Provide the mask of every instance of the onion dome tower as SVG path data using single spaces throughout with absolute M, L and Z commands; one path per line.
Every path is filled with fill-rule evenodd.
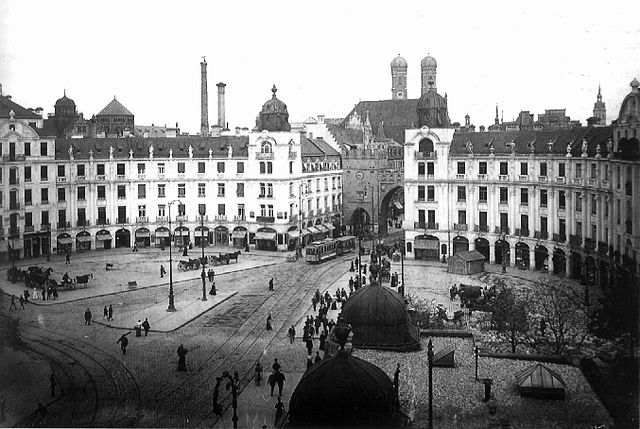
M 420 345 L 418 329 L 411 323 L 403 297 L 398 293 L 390 288 L 374 283 L 360 288 L 352 294 L 342 308 L 342 317 L 344 321 L 352 326 L 354 332 L 352 343 L 354 347 L 388 350 L 393 351 L 412 351 L 420 349 Z
M 392 100 L 407 99 L 407 74 L 408 64 L 406 60 L 398 54 L 398 56 L 392 60 L 390 65 L 391 69 L 392 85 Z
M 436 59 L 428 55 L 421 62 L 421 94 L 425 94 L 427 91 L 432 90 L 437 92 L 436 80 L 437 70 L 437 64 Z
M 66 91 L 65 89 L 63 97 L 57 100 L 54 106 L 55 118 L 68 118 L 77 116 L 76 105 L 74 101 L 66 96 Z
M 351 329 L 344 323 L 339 323 L 333 331 L 341 348 L 335 356 L 324 359 L 310 367 L 305 373 L 293 392 L 289 406 L 289 420 L 286 427 L 299 428 L 372 428 L 376 427 L 393 428 L 401 427 L 402 419 L 393 383 L 387 374 L 376 366 L 364 360 L 351 356 L 344 348 Z
M 272 98 L 263 104 L 262 109 L 257 118 L 255 130 L 258 131 L 266 130 L 271 131 L 282 131 L 287 132 L 291 130 L 291 126 L 288 122 L 289 117 L 286 104 L 278 99 L 276 96 L 277 89 L 275 84 L 272 89 Z

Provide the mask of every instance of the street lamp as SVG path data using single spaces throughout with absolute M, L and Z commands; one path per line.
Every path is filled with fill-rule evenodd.
M 227 378 L 226 388 L 227 390 L 231 389 L 232 395 L 232 399 L 233 415 L 232 419 L 233 423 L 233 428 L 237 429 L 237 424 L 239 419 L 237 415 L 237 398 L 238 394 L 237 389 L 238 385 L 236 380 L 232 377 L 228 371 L 224 371 L 222 376 L 216 377 L 216 384 L 214 388 L 213 401 L 213 411 L 216 415 L 221 416 L 222 414 L 222 406 L 218 403 L 219 389 L 222 382 L 224 378 Z
M 206 283 L 205 268 L 206 262 L 205 264 L 204 245 L 204 210 L 201 210 L 200 214 L 201 220 L 201 238 L 202 256 L 201 260 L 202 270 L 201 276 L 202 280 L 202 301 L 207 301 L 206 292 Z
M 181 201 L 176 199 L 168 203 L 169 228 L 170 232 L 169 252 L 170 256 L 169 264 L 170 270 L 169 269 L 170 279 L 169 304 L 167 310 L 168 311 L 172 312 L 176 311 L 174 300 L 173 286 L 172 277 L 172 244 L 171 236 L 172 232 L 171 225 L 171 205 L 177 201 L 180 206 Z
M 405 291 L 404 267 L 405 247 L 406 245 L 404 239 L 399 241 L 402 247 L 401 250 L 401 278 L 402 284 L 400 288 L 399 286 L 399 290 L 400 292 L 402 297 L 404 297 Z

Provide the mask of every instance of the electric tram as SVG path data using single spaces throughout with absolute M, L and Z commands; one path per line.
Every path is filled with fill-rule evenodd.
M 335 239 L 331 239 L 327 238 L 327 239 L 310 243 L 305 247 L 305 261 L 312 263 L 318 263 L 335 257 L 337 253 L 337 242 Z

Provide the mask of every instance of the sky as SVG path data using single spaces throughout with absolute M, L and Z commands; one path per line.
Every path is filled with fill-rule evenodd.
M 226 82 L 226 117 L 229 125 L 253 128 L 262 104 L 271 97 L 271 87 L 276 84 L 278 98 L 287 104 L 291 123 L 324 113 L 325 117 L 345 117 L 358 101 L 391 99 L 390 61 L 399 53 L 408 61 L 408 96 L 417 99 L 420 92 L 420 60 L 430 53 L 438 62 L 437 86 L 439 94 L 447 93 L 450 120 L 463 123 L 467 112 L 476 126 L 493 124 L 497 103 L 505 121 L 514 119 L 522 109 L 538 114 L 549 108 L 566 108 L 570 117 L 584 122 L 591 116 L 599 83 L 607 109 L 607 122 L 616 118 L 623 97 L 630 91 L 629 82 L 640 75 L 640 1 L 577 2 L 573 1 L 500 2 L 412 1 L 375 2 L 367 1 L 229 1 L 223 2 L 116 0 L 105 2 L 30 0 L 0 0 L 0 81 L 3 91 L 24 107 L 43 107 L 45 112 L 53 112 L 54 102 L 66 92 L 86 118 L 97 113 L 115 97 L 135 115 L 136 125 L 179 125 L 184 132 L 197 133 L 200 128 L 200 60 L 205 55 L 208 63 L 209 125 L 217 123 L 217 82 Z

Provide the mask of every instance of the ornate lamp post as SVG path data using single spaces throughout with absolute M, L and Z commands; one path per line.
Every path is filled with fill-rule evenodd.
M 428 410 L 428 429 L 433 429 L 433 409 L 432 405 L 433 399 L 433 394 L 432 373 L 434 352 L 433 351 L 432 341 L 430 338 L 428 345 L 428 354 L 427 352 L 428 360 L 428 371 L 429 387 Z
M 168 203 L 169 227 L 170 232 L 169 253 L 170 257 L 169 264 L 170 283 L 169 300 L 169 304 L 167 310 L 171 312 L 176 311 L 174 300 L 173 286 L 172 277 L 172 247 L 171 236 L 172 232 L 171 225 L 171 205 L 176 202 L 181 205 L 181 200 L 174 200 Z
M 202 256 L 201 260 L 202 270 L 201 276 L 202 280 L 202 301 L 207 301 L 206 292 L 206 281 L 205 268 L 206 262 L 204 252 L 204 210 L 200 211 L 201 223 L 201 238 Z
M 400 243 L 402 247 L 401 252 L 401 279 L 402 283 L 401 288 L 399 288 L 400 293 L 404 298 L 405 292 L 405 288 L 404 269 L 404 265 L 405 247 L 406 245 L 404 240 L 400 240 Z
M 236 380 L 232 377 L 228 371 L 224 371 L 222 376 L 216 377 L 216 384 L 214 388 L 213 401 L 213 411 L 216 415 L 221 416 L 222 414 L 222 406 L 218 402 L 219 388 L 224 378 L 227 378 L 226 388 L 227 390 L 231 389 L 232 395 L 232 399 L 233 415 L 232 419 L 233 423 L 233 428 L 237 429 L 237 424 L 239 419 L 237 415 L 237 396 L 238 396 Z

